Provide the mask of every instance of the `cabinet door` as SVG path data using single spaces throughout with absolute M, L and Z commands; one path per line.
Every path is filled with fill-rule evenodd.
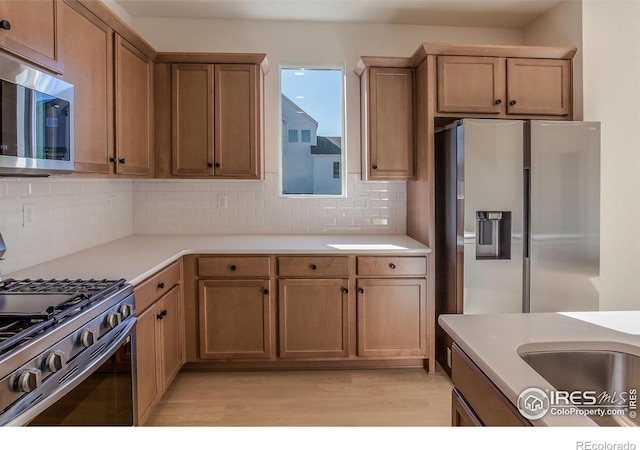
M 58 45 L 58 32 L 62 29 L 61 22 L 61 1 L 53 0 L 30 1 L 22 0 L 18 1 L 0 1 L 0 19 L 9 22 L 10 29 L 0 29 L 0 47 L 52 70 L 58 73 L 62 73 L 62 65 Z
M 137 387 L 138 416 L 139 424 L 142 425 L 150 413 L 153 407 L 162 394 L 162 387 L 160 377 L 160 363 L 158 359 L 157 345 L 158 341 L 157 310 L 155 304 L 138 317 L 136 325 L 136 343 Z
M 143 54 L 120 36 L 116 34 L 115 45 L 115 80 L 116 172 L 125 175 L 151 175 L 152 169 L 152 127 L 153 113 L 152 109 L 153 63 Z
M 260 112 L 259 81 L 260 71 L 258 66 L 249 64 L 217 64 L 215 68 L 214 97 L 215 103 L 214 121 L 215 151 L 214 171 L 216 176 L 228 178 L 260 178 Z
M 158 312 L 162 317 L 160 324 L 161 328 L 160 339 L 161 339 L 162 391 L 166 390 L 181 368 L 184 363 L 184 342 L 183 309 L 179 286 L 176 286 L 158 301 Z
M 392 356 L 425 356 L 427 347 L 426 320 L 427 315 L 426 306 L 426 279 L 359 279 L 357 283 L 358 287 L 357 298 L 357 323 L 358 355 L 379 357 Z
M 213 175 L 213 65 L 203 64 L 173 64 L 172 72 L 172 175 Z
M 367 138 L 368 142 L 369 156 L 368 178 L 372 180 L 402 180 L 411 179 L 414 175 L 414 144 L 413 121 L 413 70 L 402 68 L 370 68 L 368 75 L 369 112 L 368 125 L 369 129 Z
M 495 57 L 445 56 L 437 56 L 437 111 L 443 113 L 480 113 L 499 114 L 503 110 L 504 96 L 504 59 Z
M 348 356 L 348 326 L 349 322 L 348 303 L 348 281 L 340 279 L 280 279 L 279 284 L 279 326 L 280 358 L 315 358 Z
M 475 414 L 470 407 L 456 389 L 452 389 L 452 421 L 451 426 L 459 427 L 462 426 L 484 426 L 480 420 Z
M 110 160 L 114 155 L 113 142 L 113 32 L 109 27 L 75 2 L 73 7 L 64 2 L 62 8 L 65 26 L 59 32 L 61 52 L 65 62 L 64 79 L 74 85 L 75 127 L 74 145 L 75 153 L 75 172 L 108 173 L 112 171 Z
M 515 58 L 507 60 L 507 82 L 508 98 L 507 113 L 512 114 L 537 115 L 556 115 L 560 116 L 567 115 L 571 112 L 571 62 L 567 60 L 532 59 Z
M 270 333 L 271 325 L 270 314 L 271 300 L 268 280 L 201 280 L 199 284 L 200 357 L 204 359 L 246 359 L 267 358 L 271 357 L 271 346 Z

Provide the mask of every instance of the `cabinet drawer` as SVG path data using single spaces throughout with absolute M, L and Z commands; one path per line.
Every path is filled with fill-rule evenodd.
M 391 256 L 377 257 L 364 257 L 362 256 L 357 258 L 357 274 L 364 276 L 425 276 L 427 272 L 427 262 L 426 257 L 411 257 L 403 256 L 397 257 Z
M 279 275 L 282 277 L 349 277 L 348 257 L 314 256 L 292 257 L 278 257 L 278 265 Z
M 135 288 L 135 299 L 136 313 L 140 314 L 167 292 L 169 292 L 173 286 L 180 283 L 181 271 L 180 261 L 176 261 L 166 268 L 157 273 Z
M 252 277 L 267 278 L 270 276 L 271 268 L 270 257 L 266 256 L 252 257 L 240 256 L 242 257 L 227 256 L 223 257 L 204 257 L 198 258 L 198 276 L 203 277 Z

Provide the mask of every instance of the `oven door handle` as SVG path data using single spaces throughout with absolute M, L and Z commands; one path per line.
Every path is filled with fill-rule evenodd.
M 119 327 L 112 330 L 98 341 L 96 345 L 100 345 L 113 338 L 95 359 L 91 359 L 92 349 L 88 348 L 78 356 L 77 360 L 85 358 L 90 361 L 83 368 L 46 395 L 41 401 L 31 405 L 32 395 L 18 402 L 2 415 L 10 420 L 4 423 L 0 417 L 0 426 L 22 426 L 27 424 L 86 379 L 99 367 L 115 354 L 119 348 L 130 340 L 137 319 L 133 317 Z M 61 378 L 68 375 L 68 371 L 61 371 L 47 378 L 39 389 L 48 389 L 52 382 L 56 382 Z M 70 364 L 70 370 L 74 370 L 74 364 Z

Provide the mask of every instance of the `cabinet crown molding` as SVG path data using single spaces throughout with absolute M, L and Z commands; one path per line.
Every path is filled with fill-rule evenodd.
M 157 54 L 156 63 L 168 63 L 221 64 L 251 64 L 260 65 L 263 73 L 266 74 L 269 70 L 269 65 L 267 57 L 265 53 L 217 53 L 195 52 L 161 52 Z
M 412 65 L 416 66 L 429 55 L 473 56 L 500 57 L 506 57 L 556 59 L 572 60 L 577 52 L 577 47 L 557 47 L 535 46 L 497 45 L 474 45 L 443 43 L 423 43 L 414 53 L 411 58 Z

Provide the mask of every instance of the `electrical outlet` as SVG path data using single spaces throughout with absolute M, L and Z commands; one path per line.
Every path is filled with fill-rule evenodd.
M 34 226 L 35 222 L 35 205 L 33 204 L 23 204 L 23 227 L 29 227 Z
M 361 198 L 361 207 L 364 209 L 368 209 L 369 207 L 370 196 L 364 195 Z
M 227 195 L 223 194 L 219 194 L 217 198 L 217 205 L 219 209 L 226 209 L 228 204 Z
M 451 348 L 447 348 L 447 364 L 450 369 L 452 366 L 452 357 Z

